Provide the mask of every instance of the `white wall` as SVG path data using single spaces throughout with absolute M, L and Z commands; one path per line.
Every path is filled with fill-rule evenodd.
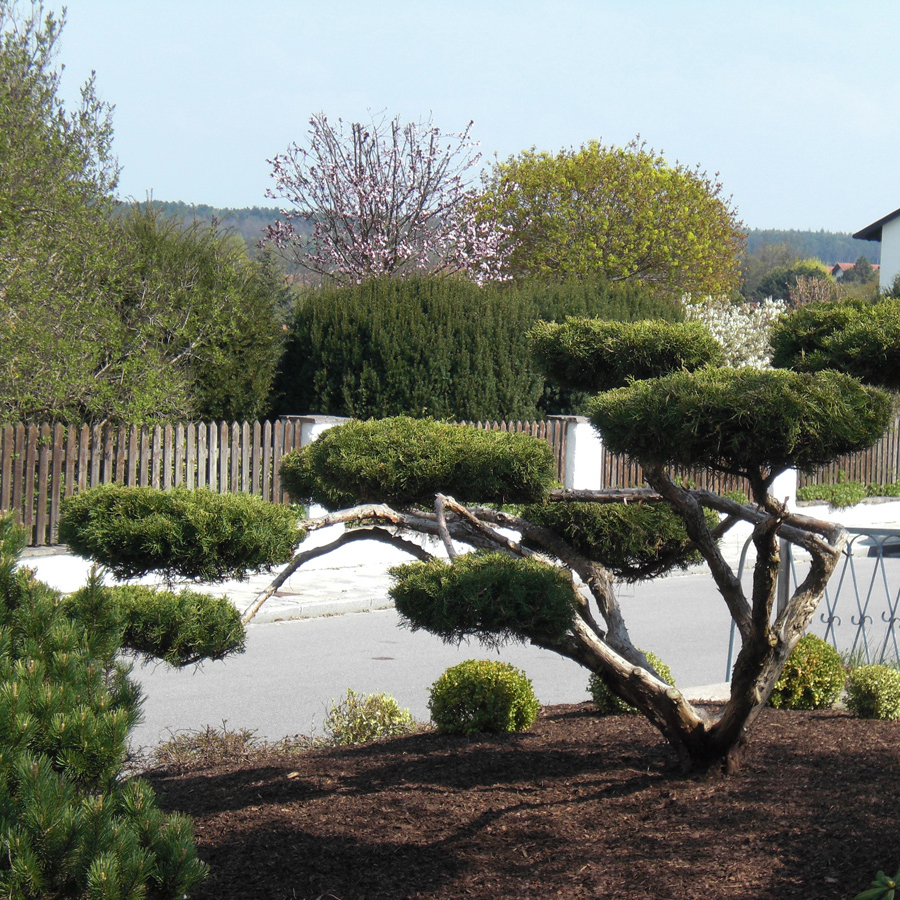
M 884 289 L 889 288 L 895 278 L 900 272 L 900 216 L 887 223 L 882 228 L 881 252 L 879 276 L 879 286 Z

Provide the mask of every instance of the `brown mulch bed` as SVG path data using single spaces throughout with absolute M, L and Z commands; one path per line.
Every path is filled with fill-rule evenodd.
M 531 730 L 518 736 L 453 738 L 424 733 L 356 747 L 270 755 L 237 763 L 148 773 L 165 809 L 184 811 L 194 818 L 200 854 L 211 866 L 211 876 L 194 896 L 213 900 L 300 900 L 322 896 L 350 900 L 450 898 L 669 898 L 683 900 L 724 898 L 846 900 L 865 888 L 878 869 L 895 871 L 900 861 L 900 723 L 861 721 L 842 711 L 810 712 L 766 711 L 757 725 L 742 773 L 735 776 L 684 776 L 672 752 L 648 722 L 638 717 L 600 718 L 586 705 L 547 707 Z

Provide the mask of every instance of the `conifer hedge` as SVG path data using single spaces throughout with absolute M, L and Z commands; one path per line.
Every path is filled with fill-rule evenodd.
M 462 279 L 373 279 L 354 286 L 327 288 L 306 293 L 299 301 L 276 387 L 276 409 L 279 414 L 319 413 L 362 418 L 380 418 L 401 415 L 474 421 L 488 419 L 531 419 L 547 413 L 573 413 L 584 397 L 548 384 L 532 359 L 526 335 L 538 320 L 558 321 L 572 314 L 614 320 L 660 319 L 680 322 L 684 315 L 680 307 L 633 286 L 612 285 L 600 279 L 582 279 L 571 282 L 479 287 Z

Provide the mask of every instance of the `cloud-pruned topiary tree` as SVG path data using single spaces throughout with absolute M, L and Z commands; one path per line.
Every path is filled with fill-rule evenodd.
M 518 638 L 567 656 L 599 675 L 615 694 L 645 715 L 674 746 L 685 768 L 737 770 L 752 726 L 768 699 L 790 653 L 808 625 L 847 537 L 843 527 L 790 512 L 770 493 L 776 477 L 791 466 L 806 469 L 872 445 L 885 430 L 892 405 L 888 394 L 842 373 L 716 367 L 719 356 L 713 341 L 697 341 L 705 349 L 694 359 L 671 351 L 690 326 L 657 324 L 638 327 L 643 347 L 636 352 L 634 332 L 578 322 L 534 330 L 537 356 L 551 375 L 569 383 L 600 391 L 591 404 L 591 421 L 612 451 L 628 453 L 642 464 L 649 488 L 585 492 L 551 488 L 552 462 L 535 451 L 521 452 L 522 465 L 542 467 L 540 496 L 519 492 L 526 480 L 506 455 L 511 448 L 480 448 L 478 433 L 466 427 L 404 421 L 405 440 L 387 441 L 399 426 L 396 420 L 341 426 L 328 432 L 328 440 L 285 457 L 285 472 L 302 472 L 301 479 L 285 478 L 297 501 L 316 499 L 334 511 L 302 524 L 310 531 L 339 522 L 357 525 L 323 548 L 301 549 L 270 591 L 307 559 L 363 537 L 374 537 L 405 548 L 420 561 L 395 568 L 393 597 L 407 624 L 455 641 L 473 635 L 492 645 Z M 614 589 L 615 580 L 659 575 L 694 555 L 704 559 L 742 640 L 727 704 L 716 714 L 694 706 L 657 673 L 631 641 Z M 752 588 L 748 594 L 718 548 L 718 541 L 738 520 L 751 523 L 757 557 Z M 709 469 L 747 478 L 752 496 L 748 504 L 686 486 L 673 474 L 672 466 Z M 780 538 L 805 550 L 811 557 L 810 569 L 773 621 Z M 854 344 L 865 355 L 865 342 L 877 343 L 882 331 L 878 315 L 860 316 Z M 438 560 L 407 536 L 413 532 L 441 536 L 448 560 Z M 457 544 L 488 555 L 462 565 Z M 448 447 L 466 447 L 464 475 Z M 885 380 L 890 371 L 871 371 L 867 381 Z M 500 498 L 516 508 L 477 505 Z M 654 368 L 645 364 L 653 356 L 662 361 Z M 575 575 L 587 590 L 576 589 Z

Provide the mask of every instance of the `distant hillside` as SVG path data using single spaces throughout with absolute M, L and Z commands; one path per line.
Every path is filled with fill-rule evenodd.
M 799 256 L 816 258 L 829 266 L 839 262 L 855 262 L 860 256 L 864 256 L 873 264 L 880 262 L 880 242 L 854 240 L 850 233 L 765 229 L 754 229 L 748 232 L 746 249 L 748 254 L 756 255 L 763 246 L 785 244 L 794 249 Z
M 849 233 L 766 229 L 752 229 L 747 234 L 747 254 L 755 255 L 763 246 L 785 244 L 791 247 L 802 257 L 815 257 L 830 266 L 837 262 L 854 262 L 863 254 L 872 263 L 880 263 L 880 243 L 854 240 Z M 219 227 L 239 234 L 245 241 L 251 254 L 256 253 L 256 246 L 266 233 L 266 227 L 279 217 L 279 209 L 274 207 L 218 208 L 207 205 L 192 206 L 181 201 L 171 202 L 152 200 L 152 204 L 168 217 L 180 219 L 187 225 L 195 221 L 210 223 L 215 220 Z

